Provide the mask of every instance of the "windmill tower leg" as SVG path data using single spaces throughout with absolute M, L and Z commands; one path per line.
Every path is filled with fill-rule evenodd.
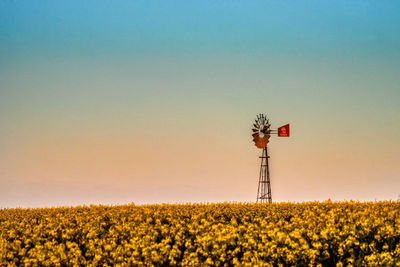
M 259 177 L 258 189 L 257 196 L 257 200 L 256 202 L 264 203 L 265 201 L 265 189 L 266 181 L 265 172 L 266 174 L 265 167 L 266 167 L 265 160 L 266 159 L 265 154 L 265 148 L 263 148 L 261 158 L 260 172 Z
M 269 161 L 268 150 L 266 146 L 265 149 L 266 163 L 265 174 L 267 182 L 267 188 L 268 192 L 267 195 L 267 199 L 269 203 L 272 203 L 272 196 L 270 180 L 269 165 Z
M 267 202 L 272 203 L 272 196 L 270 182 L 269 166 L 268 159 L 269 159 L 267 147 L 266 147 L 262 150 L 260 171 L 258 188 L 257 195 L 257 202 L 263 203 Z

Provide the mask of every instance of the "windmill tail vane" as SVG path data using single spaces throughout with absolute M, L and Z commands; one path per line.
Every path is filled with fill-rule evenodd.
M 262 153 L 260 157 L 261 161 L 259 178 L 256 202 L 265 203 L 265 202 L 272 203 L 272 197 L 270 177 L 269 162 L 269 158 L 267 146 L 268 145 L 271 134 L 277 134 L 278 137 L 290 137 L 290 129 L 289 124 L 280 127 L 276 130 L 272 130 L 270 122 L 266 115 L 262 114 L 258 114 L 253 124 L 252 133 L 253 141 L 256 147 L 262 149 Z

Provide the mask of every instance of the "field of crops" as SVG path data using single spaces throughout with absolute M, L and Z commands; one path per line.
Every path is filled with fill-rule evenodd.
M 319 203 L 239 204 L 223 203 L 219 204 L 155 205 L 92 206 L 86 207 L 31 209 L 0 209 L 0 265 L 86 265 L 159 266 L 163 265 L 192 266 L 236 266 L 319 265 L 326 266 L 369 265 L 400 266 L 400 202 L 373 202 L 368 203 L 348 202 L 328 202 Z

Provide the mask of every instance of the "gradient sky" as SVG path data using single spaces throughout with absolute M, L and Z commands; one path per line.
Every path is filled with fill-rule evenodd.
M 251 125 L 257 113 L 265 113 L 271 118 L 273 129 L 290 122 L 292 136 L 288 138 L 273 137 L 270 143 L 272 192 L 273 201 L 346 200 L 400 199 L 400 1 L 394 1 L 168 1 L 133 0 L 129 1 L 20 1 L 0 0 L 0 207 L 28 207 L 95 204 L 211 202 L 228 201 L 255 201 L 261 152 L 252 144 Z

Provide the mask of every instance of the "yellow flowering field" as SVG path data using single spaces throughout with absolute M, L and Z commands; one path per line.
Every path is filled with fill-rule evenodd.
M 192 204 L 179 205 L 175 204 L 152 205 L 90 206 L 32 209 L 0 209 L 0 265 L 54 266 L 67 265 L 109 266 L 113 265 L 128 266 L 301 266 L 309 265 L 335 266 L 400 266 L 400 202 L 387 201 L 379 202 L 328 202 L 256 204 L 244 203 Z

